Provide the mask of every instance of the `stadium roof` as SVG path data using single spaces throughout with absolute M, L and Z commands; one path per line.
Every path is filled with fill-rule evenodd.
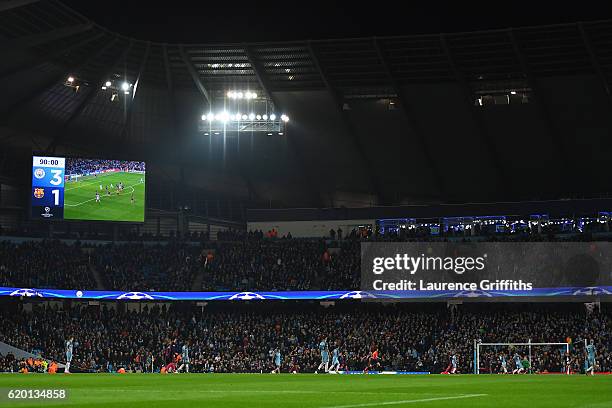
M 50 152 L 148 159 L 162 178 L 262 202 L 277 202 L 290 206 L 361 205 L 424 202 L 451 202 L 599 196 L 612 190 L 609 166 L 612 155 L 611 83 L 612 75 L 612 20 L 458 33 L 306 41 L 191 44 L 167 44 L 134 39 L 109 31 L 58 1 L 7 0 L 0 4 L 0 40 L 3 56 L 0 66 L 0 82 L 5 96 L 0 103 L 0 140 L 4 143 Z M 218 105 L 228 89 L 251 89 L 269 97 L 277 108 L 291 115 L 291 122 L 286 135 L 205 136 L 196 129 L 201 114 Z M 133 95 L 113 104 L 99 87 L 115 75 L 136 85 Z M 77 93 L 64 84 L 70 74 L 83 84 Z

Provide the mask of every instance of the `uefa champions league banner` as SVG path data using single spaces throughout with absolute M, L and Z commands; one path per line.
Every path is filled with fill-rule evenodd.
M 490 298 L 501 297 L 547 297 L 594 296 L 606 298 L 612 295 L 612 242 L 497 242 L 409 242 L 405 243 L 361 243 L 361 292 L 382 294 L 394 298 L 423 298 L 476 297 Z
M 0 287 L 0 296 L 6 296 L 22 298 L 97 300 L 152 301 L 261 301 L 288 300 L 343 301 L 355 300 L 374 301 L 399 301 L 403 300 L 444 301 L 455 298 L 460 298 L 474 300 L 496 300 L 502 298 L 508 300 L 529 300 L 537 297 L 546 298 L 554 298 L 558 300 L 569 298 L 581 301 L 595 298 L 605 300 L 612 300 L 612 286 L 595 286 L 591 287 L 536 288 L 529 290 L 512 290 L 496 291 L 474 290 L 430 290 L 370 291 L 290 291 L 268 292 L 164 292 L 75 290 Z

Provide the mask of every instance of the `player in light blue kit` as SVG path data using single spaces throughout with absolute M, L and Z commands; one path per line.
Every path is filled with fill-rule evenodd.
M 281 353 L 279 348 L 277 348 L 274 353 L 274 361 L 275 367 L 272 372 L 273 373 L 280 373 L 280 371 L 282 360 Z
M 594 341 L 595 340 L 591 339 L 589 344 L 586 346 L 587 358 L 587 367 L 585 373 L 585 374 L 589 374 L 594 375 L 594 370 L 596 366 L 596 360 L 595 362 L 596 354 L 596 349 L 594 345 Z
M 189 353 L 189 341 L 187 340 L 183 345 L 181 349 L 181 364 L 179 368 L 177 369 L 176 373 L 180 372 L 184 368 L 185 368 L 185 372 L 189 373 L 189 366 L 190 362 Z
M 329 368 L 329 351 L 328 347 L 327 340 L 326 338 L 323 338 L 319 344 L 319 349 L 321 356 L 321 362 L 316 371 L 315 370 L 315 374 L 318 374 L 318 371 L 324 368 L 326 373 L 328 372 Z
M 521 360 L 520 355 L 517 353 L 515 353 L 514 357 L 513 357 L 515 365 L 515 369 L 512 372 L 512 374 L 519 374 L 523 372 L 524 370 Z
M 500 365 L 501 363 L 501 368 L 500 375 L 501 373 L 505 374 L 508 374 L 507 366 L 507 362 L 506 357 L 503 353 L 500 353 L 499 357 Z
M 332 351 L 332 361 L 331 366 L 329 372 L 331 374 L 338 374 L 338 372 L 340 365 L 339 359 L 340 355 L 340 352 L 337 343 Z
M 73 355 L 74 340 L 75 339 L 71 336 L 65 343 L 66 363 L 64 373 L 70 373 L 70 368 L 71 362 Z

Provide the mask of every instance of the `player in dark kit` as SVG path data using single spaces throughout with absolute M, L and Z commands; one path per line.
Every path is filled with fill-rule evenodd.
M 365 367 L 363 372 L 364 374 L 371 370 L 372 368 L 376 368 L 380 367 L 379 357 L 379 353 L 378 349 L 376 345 L 372 345 L 370 349 L 370 353 L 368 354 L 366 367 Z

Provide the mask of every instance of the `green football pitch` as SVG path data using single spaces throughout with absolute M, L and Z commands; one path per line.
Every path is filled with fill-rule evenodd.
M 485 375 L 425 375 L 421 376 L 391 375 L 237 374 L 75 374 L 68 375 L 28 374 L 0 374 L 0 405 L 36 407 L 49 404 L 70 407 L 240 407 L 277 407 L 356 408 L 397 406 L 432 407 L 545 407 L 558 408 L 563 407 L 612 408 L 612 376 L 521 375 L 517 376 Z M 51 404 L 47 401 L 6 401 L 9 389 L 67 389 L 67 399 Z
M 100 220 L 144 222 L 145 194 L 145 182 L 141 183 L 141 179 L 145 180 L 145 175 L 141 174 L 121 172 L 101 174 L 96 177 L 91 176 L 83 178 L 76 182 L 66 182 L 64 192 L 64 219 Z M 120 194 L 116 194 L 116 187 L 119 182 L 123 183 L 124 189 Z M 96 202 L 95 196 L 96 192 L 100 192 L 100 203 Z M 109 186 L 110 196 L 106 195 L 106 186 Z M 132 192 L 134 196 L 134 204 L 131 203 Z M 99 189 L 102 184 L 102 190 Z

